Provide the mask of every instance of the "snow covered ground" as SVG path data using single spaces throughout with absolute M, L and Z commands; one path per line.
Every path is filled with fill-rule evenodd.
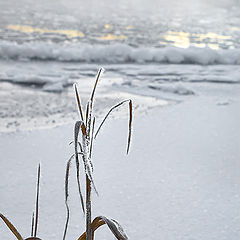
M 127 134 L 127 119 L 109 120 L 96 141 L 93 159 L 95 180 L 100 196 L 93 195 L 93 216 L 104 215 L 117 219 L 123 226 L 131 239 L 200 240 L 238 240 L 240 236 L 240 130 L 239 126 L 240 118 L 240 100 L 236 86 L 235 91 L 228 100 L 206 93 L 177 104 L 156 108 L 145 116 L 136 115 L 134 121 L 133 139 L 129 156 L 125 155 Z M 29 131 L 13 133 L 1 133 L 0 138 L 1 160 L 0 177 L 0 211 L 4 214 L 15 224 L 22 235 L 26 237 L 30 235 L 31 225 L 31 216 L 34 206 L 37 165 L 41 161 L 42 171 L 40 201 L 39 237 L 43 239 L 62 239 L 65 217 L 64 194 L 64 181 L 66 161 L 73 152 L 73 148 L 67 144 L 72 140 L 73 132 L 73 124 L 50 129 Z M 74 168 L 73 164 L 70 179 L 70 227 L 68 232 L 67 239 L 76 239 L 84 230 L 84 220 L 79 203 Z M 114 239 L 106 226 L 96 232 L 96 239 Z M 1 221 L 0 226 L 0 239 L 15 239 Z

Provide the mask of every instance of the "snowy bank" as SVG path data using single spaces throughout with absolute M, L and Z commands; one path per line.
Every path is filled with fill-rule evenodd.
M 218 104 L 214 98 L 204 97 L 197 97 L 189 101 L 171 106 L 160 108 L 144 117 L 135 117 L 132 146 L 129 157 L 125 155 L 127 128 L 127 119 L 121 119 L 109 122 L 104 127 L 96 142 L 93 159 L 95 172 L 95 180 L 100 196 L 93 196 L 93 202 L 94 216 L 104 214 L 119 220 L 131 239 L 145 239 L 146 233 L 151 240 L 165 239 L 184 240 L 194 239 L 217 240 L 238 240 L 240 236 L 239 228 L 240 224 L 240 215 L 236 210 L 240 208 L 239 172 L 240 166 L 240 131 L 239 127 L 240 115 L 239 109 L 240 102 L 236 99 L 229 104 Z M 0 209 L 18 228 L 22 235 L 30 236 L 31 215 L 34 207 L 35 185 L 38 161 L 42 163 L 42 179 L 41 183 L 39 236 L 43 239 L 62 239 L 65 218 L 64 195 L 64 178 L 66 161 L 74 150 L 67 144 L 72 140 L 73 132 L 73 124 L 52 129 L 0 135 L 1 160 L 0 177 Z M 83 232 L 84 222 L 80 206 L 73 170 L 70 177 L 70 208 L 71 212 L 69 233 L 67 239 L 76 239 Z M 4 225 L 0 223 L 0 238 L 10 240 L 15 239 Z M 112 235 L 106 227 L 96 233 L 96 239 L 112 239 Z

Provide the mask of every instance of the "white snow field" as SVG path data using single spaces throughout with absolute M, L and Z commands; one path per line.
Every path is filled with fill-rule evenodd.
M 102 215 L 109 216 L 119 221 L 126 231 L 130 239 L 173 240 L 240 240 L 240 123 L 240 105 L 239 94 L 234 94 L 229 101 L 219 101 L 218 97 L 202 96 L 194 97 L 190 100 L 176 104 L 154 109 L 145 116 L 135 115 L 133 130 L 133 138 L 129 156 L 126 157 L 127 119 L 109 120 L 96 140 L 93 157 L 95 182 L 100 194 L 98 198 L 93 192 L 93 216 Z M 39 226 L 39 237 L 44 240 L 50 239 L 54 240 L 62 239 L 66 212 L 64 202 L 64 182 L 66 162 L 73 152 L 73 146 L 68 145 L 73 137 L 73 124 L 50 129 L 29 131 L 4 134 L 0 135 L 1 162 L 0 175 L 0 211 L 10 219 L 24 237 L 30 236 L 31 226 L 31 217 L 34 207 L 37 166 L 41 161 L 41 180 Z M 74 163 L 70 175 L 70 225 L 68 232 L 67 239 L 77 239 L 84 230 L 84 219 L 81 209 L 77 191 Z M 96 232 L 96 239 L 106 240 L 115 239 L 106 226 Z M 16 239 L 1 221 L 0 224 L 0 239 L 7 240 Z

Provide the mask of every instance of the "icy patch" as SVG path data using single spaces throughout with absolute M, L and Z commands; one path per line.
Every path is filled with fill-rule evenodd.
M 188 89 L 180 85 L 174 86 L 175 85 L 171 86 L 157 85 L 150 84 L 152 85 L 147 86 L 152 89 L 157 90 L 168 93 L 171 93 L 179 95 L 193 95 L 195 94 L 194 91 Z
M 64 82 L 59 81 L 61 82 L 51 83 L 44 85 L 43 90 L 49 92 L 62 92 L 64 88 L 63 83 Z

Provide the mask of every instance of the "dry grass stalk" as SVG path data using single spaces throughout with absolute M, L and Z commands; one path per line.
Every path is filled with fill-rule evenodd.
M 39 163 L 38 170 L 37 186 L 36 204 L 34 205 L 36 206 L 35 211 L 36 215 L 35 213 L 35 228 L 33 237 L 36 237 L 37 233 L 38 224 L 39 206 L 39 199 L 40 183 L 40 165 Z
M 33 211 L 32 220 L 31 232 L 31 236 L 33 236 L 34 232 L 34 213 Z
M 94 240 L 94 231 L 99 227 L 105 224 L 107 224 L 110 229 L 113 233 L 117 239 L 123 240 L 128 239 L 126 235 L 123 231 L 121 227 L 115 220 L 109 219 L 103 216 L 95 218 L 93 222 L 91 220 L 91 191 L 92 189 L 98 194 L 93 178 L 92 152 L 93 150 L 93 141 L 97 136 L 99 132 L 106 120 L 113 110 L 119 107 L 128 101 L 129 105 L 129 116 L 127 148 L 127 153 L 129 152 L 131 139 L 132 120 L 133 116 L 132 111 L 132 100 L 125 100 L 114 106 L 109 110 L 95 133 L 95 117 L 93 117 L 93 113 L 95 96 L 96 89 L 103 69 L 101 68 L 98 72 L 93 89 L 86 107 L 85 120 L 84 118 L 84 114 L 76 83 L 74 86 L 76 97 L 77 104 L 80 116 L 80 121 L 77 121 L 75 125 L 75 133 L 74 137 L 75 145 L 75 154 L 77 177 L 78 184 L 80 196 L 81 196 L 81 192 L 79 178 L 79 160 L 78 156 L 81 155 L 85 171 L 86 182 L 85 197 L 85 208 L 81 198 L 81 204 L 84 212 L 85 209 L 86 224 L 86 232 L 78 239 L 81 240 L 85 239 L 88 240 Z M 67 203 L 67 196 L 66 198 L 67 216 L 63 239 L 65 240 L 67 230 L 68 226 L 69 216 L 69 209 Z M 68 177 L 65 178 L 65 195 L 68 196 Z M 66 173 L 67 177 L 69 173 L 70 164 L 67 164 Z M 82 136 L 81 141 L 82 143 L 78 142 L 78 135 L 80 132 Z
M 115 220 L 106 218 L 107 217 L 102 216 L 98 216 L 93 220 L 91 224 L 92 232 L 92 240 L 94 237 L 94 232 L 100 227 L 105 224 L 107 224 L 109 228 L 117 239 L 125 240 L 127 239 L 127 235 L 124 233 L 123 229 L 119 223 Z M 80 240 L 86 240 L 86 232 L 85 232 L 77 239 Z
M 40 238 L 36 237 L 37 233 L 38 224 L 39 206 L 39 202 L 40 184 L 40 163 L 38 167 L 37 184 L 36 195 L 35 212 L 35 220 L 34 217 L 34 212 L 32 218 L 31 236 L 31 237 L 24 239 L 27 240 L 41 240 Z M 18 240 L 24 240 L 20 233 L 17 230 L 14 226 L 4 215 L 0 213 L 0 218 L 2 219 L 9 229 L 15 236 Z
M 13 234 L 15 235 L 18 240 L 23 240 L 22 236 L 21 235 L 14 226 L 4 215 L 0 213 L 0 216 L 5 223 Z

